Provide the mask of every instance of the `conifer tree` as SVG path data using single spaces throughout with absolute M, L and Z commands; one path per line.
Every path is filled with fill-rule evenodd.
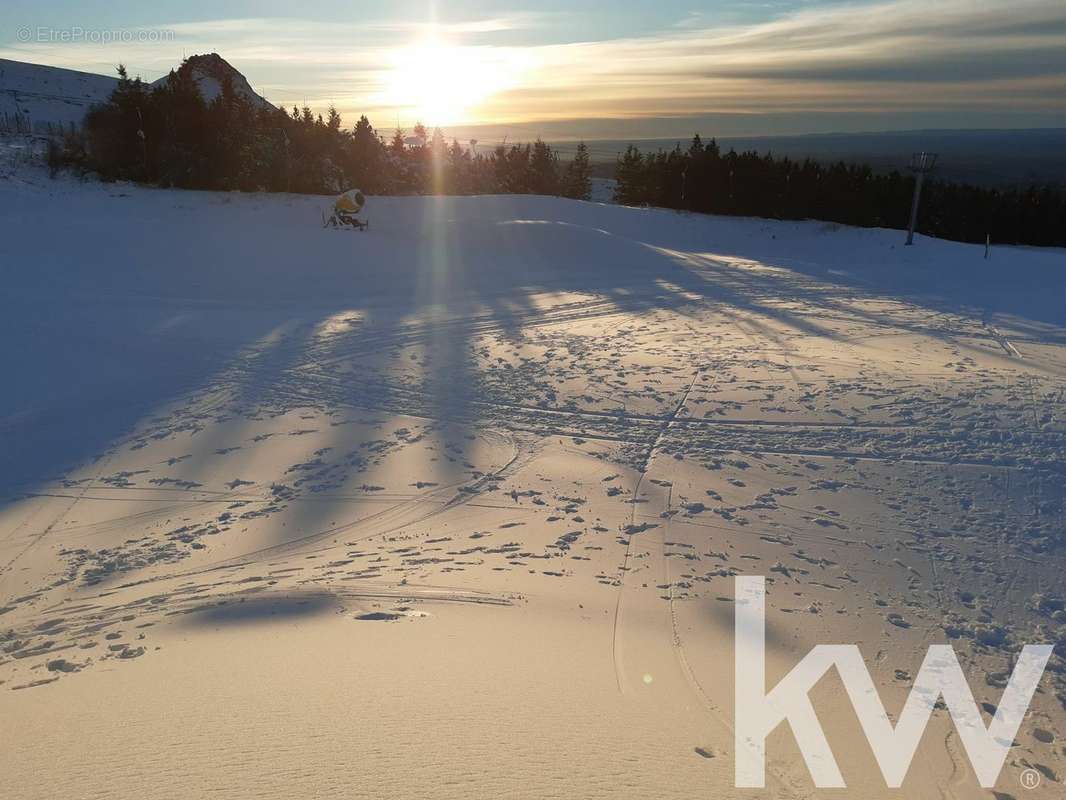
M 573 160 L 568 164 L 562 186 L 562 196 L 582 200 L 589 200 L 591 196 L 591 182 L 590 161 L 588 149 L 584 142 L 580 142 Z
M 617 162 L 616 173 L 615 201 L 624 205 L 636 205 L 648 201 L 644 171 L 644 158 L 638 149 L 633 145 L 629 145 L 624 154 Z
M 331 132 L 337 133 L 340 131 L 342 122 L 340 114 L 334 106 L 330 105 L 328 109 L 327 126 Z
M 538 138 L 533 145 L 529 159 L 530 181 L 529 190 L 535 194 L 546 195 L 557 195 L 559 190 L 559 183 L 557 167 L 557 157 L 548 145 Z

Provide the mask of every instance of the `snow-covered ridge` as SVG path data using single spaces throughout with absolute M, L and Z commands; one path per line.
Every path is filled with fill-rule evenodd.
M 220 95 L 225 78 L 230 77 L 235 93 L 253 105 L 264 108 L 274 108 L 267 100 L 254 91 L 245 77 L 216 52 L 203 55 L 194 55 L 188 59 L 194 79 L 205 101 L 210 102 Z M 151 83 L 152 88 L 165 84 L 167 75 Z
M 117 78 L 44 65 L 0 59 L 0 129 L 25 133 L 32 132 L 42 133 L 57 127 L 67 128 L 80 125 L 87 111 L 94 105 L 106 101 L 117 84 Z
M 0 131 L 27 133 L 43 133 L 80 126 L 85 115 L 92 106 L 107 101 L 119 80 L 114 77 L 31 63 L 0 59 Z M 235 92 L 254 106 L 272 108 L 271 104 L 254 90 L 244 76 L 217 53 L 189 57 L 194 79 L 204 99 L 209 102 L 220 94 L 223 80 L 228 76 L 232 81 Z M 166 75 L 150 84 L 154 88 L 166 82 Z

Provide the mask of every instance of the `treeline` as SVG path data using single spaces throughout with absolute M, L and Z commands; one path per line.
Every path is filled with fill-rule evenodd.
M 202 97 L 188 61 L 154 89 L 119 68 L 119 82 L 108 102 L 90 110 L 80 131 L 68 133 L 49 148 L 50 167 L 94 172 L 106 180 L 125 180 L 194 189 L 336 193 L 355 186 L 370 194 L 542 194 L 588 199 L 591 192 L 589 150 L 581 143 L 574 158 L 566 162 L 545 142 L 497 147 L 482 153 L 417 125 L 410 138 L 400 129 L 386 139 L 363 117 L 349 130 L 333 108 L 324 118 L 305 107 L 286 111 L 256 102 L 236 91 L 231 80 L 223 78 L 219 95 L 208 102 Z M 648 205 L 706 213 L 789 219 L 816 219 L 869 227 L 906 228 L 915 178 L 899 172 L 875 173 L 869 166 L 776 158 L 770 154 L 722 152 L 714 140 L 706 143 L 697 135 L 688 147 L 646 154 L 631 146 L 616 162 L 616 201 L 630 205 Z M 929 180 L 924 187 L 918 228 L 923 234 L 960 241 L 1008 243 L 1066 247 L 1066 191 L 1049 186 L 997 189 Z
M 649 205 L 704 213 L 788 219 L 816 219 L 866 227 L 907 228 L 915 177 L 895 171 L 878 175 L 869 166 L 840 163 L 825 165 L 809 160 L 799 161 L 751 152 L 722 152 L 714 140 L 706 143 L 697 135 L 687 149 L 643 153 L 631 145 L 617 163 L 616 201 L 630 205 Z M 994 189 L 927 179 L 923 188 L 917 229 L 922 233 L 944 239 L 983 243 L 988 234 L 995 243 L 1066 246 L 1066 192 L 1048 185 L 1020 189 Z
M 357 186 L 369 194 L 456 194 L 535 193 L 587 199 L 591 191 L 588 150 L 582 143 L 574 159 L 564 164 L 545 142 L 497 148 L 483 154 L 446 140 L 439 129 L 430 134 L 419 124 L 409 138 L 399 129 L 386 141 L 363 115 L 352 129 L 346 129 L 334 108 L 324 118 L 305 107 L 288 112 L 254 102 L 235 91 L 232 81 L 223 78 L 219 95 L 210 101 L 204 101 L 187 61 L 155 89 L 119 68 L 119 82 L 108 103 L 90 109 L 81 130 L 66 136 L 49 150 L 49 163 L 53 170 L 71 168 L 95 173 L 105 180 L 126 180 L 193 189 L 335 193 Z

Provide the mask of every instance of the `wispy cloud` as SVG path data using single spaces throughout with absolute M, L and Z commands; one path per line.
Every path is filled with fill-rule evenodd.
M 1066 6 L 1059 0 L 1033 0 L 975 3 L 964 0 L 941 0 L 935 3 L 899 0 L 875 5 L 809 9 L 758 25 L 695 29 L 646 37 L 543 48 L 536 60 L 542 67 L 525 85 L 526 103 L 535 95 L 561 97 L 566 108 L 554 107 L 552 114 L 571 114 L 577 106 L 591 113 L 633 115 L 719 111 L 759 112 L 777 109 L 837 109 L 1018 106 L 1066 110 Z
M 432 32 L 462 49 L 465 64 L 481 64 L 484 70 L 508 72 L 509 79 L 467 114 L 469 123 L 596 118 L 678 117 L 712 113 L 745 114 L 950 111 L 1066 113 L 1066 4 L 1059 0 L 892 0 L 873 4 L 811 6 L 759 23 L 713 24 L 707 15 L 694 15 L 648 36 L 524 46 L 514 32 L 547 25 L 549 17 L 529 13 L 445 23 L 434 28 L 404 19 L 346 25 L 263 18 L 160 25 L 177 32 L 173 45 L 118 45 L 78 50 L 72 45 L 31 44 L 1 52 L 4 56 L 77 67 L 90 63 L 126 63 L 161 75 L 187 53 L 217 50 L 237 66 L 269 98 L 281 104 L 305 101 L 318 109 L 332 102 L 347 116 L 364 112 L 389 124 L 406 110 L 389 105 L 383 91 L 401 47 Z

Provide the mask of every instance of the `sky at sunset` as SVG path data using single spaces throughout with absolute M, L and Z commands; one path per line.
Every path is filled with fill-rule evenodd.
M 148 80 L 162 76 L 186 55 L 215 51 L 227 58 L 269 101 L 282 106 L 338 107 L 348 125 L 364 112 L 378 128 L 409 127 L 417 120 L 469 135 L 570 138 L 686 136 L 696 129 L 727 135 L 928 128 L 1066 126 L 1066 4 L 1060 0 L 903 0 L 854 3 L 781 1 L 692 3 L 679 0 L 505 3 L 482 0 L 443 3 L 265 2 L 186 0 L 145 3 L 6 0 L 0 8 L 0 57 L 110 74 L 119 62 Z M 66 31 L 83 41 L 61 41 Z

